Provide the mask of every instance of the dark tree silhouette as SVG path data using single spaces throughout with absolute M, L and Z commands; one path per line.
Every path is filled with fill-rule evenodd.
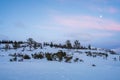
M 50 46 L 52 48 L 54 46 L 52 42 L 51 41 Z
M 91 50 L 91 45 L 89 43 L 88 48 L 89 49 Z
M 28 38 L 27 41 L 28 45 L 30 49 L 31 52 L 32 45 L 35 41 L 34 42 L 33 38 Z
M 38 45 L 38 43 L 36 42 L 33 43 L 33 48 L 36 49 L 37 49 Z
M 80 44 L 79 40 L 75 40 L 74 43 L 74 48 L 76 49 L 80 49 Z
M 66 43 L 66 47 L 69 49 L 73 48 L 72 47 L 72 45 L 69 39 L 68 41 L 67 39 Z
M 13 48 L 15 49 L 20 48 L 20 44 L 16 41 L 14 41 L 13 44 Z

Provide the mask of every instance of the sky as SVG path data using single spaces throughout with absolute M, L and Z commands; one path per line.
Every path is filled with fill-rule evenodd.
M 1 40 L 5 39 L 14 40 L 25 40 L 30 37 L 37 41 L 49 41 L 60 42 L 64 42 L 67 40 L 72 40 L 70 41 L 78 40 L 83 44 L 91 44 L 92 46 L 104 48 L 111 48 L 109 49 L 116 48 L 120 48 L 120 36 L 119 38 L 120 30 L 120 14 L 120 0 L 0 0 L 0 38 Z

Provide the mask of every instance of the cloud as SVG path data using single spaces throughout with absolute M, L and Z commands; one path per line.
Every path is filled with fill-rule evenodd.
M 108 7 L 108 12 L 112 14 L 117 13 L 119 10 L 117 8 L 111 7 L 109 9 Z
M 120 31 L 120 23 L 116 22 L 115 21 L 103 18 L 96 17 L 90 16 L 54 16 L 54 21 L 60 25 L 63 26 L 67 27 L 71 29 L 78 29 L 82 30 L 89 29 L 104 30 L 111 31 Z

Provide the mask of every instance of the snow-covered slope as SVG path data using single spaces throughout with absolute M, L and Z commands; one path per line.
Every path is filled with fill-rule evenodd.
M 33 49 L 33 47 L 31 52 L 29 49 L 29 47 L 26 47 L 23 52 L 23 48 L 6 50 L 2 49 L 0 51 L 0 80 L 120 80 L 120 75 L 119 77 L 120 71 L 120 66 L 119 55 L 114 55 L 109 53 L 108 51 L 100 49 L 95 50 L 81 49 L 77 50 L 75 49 L 71 49 L 53 48 L 46 46 L 48 47 L 43 47 L 43 49 L 39 48 L 37 49 Z M 35 59 L 30 55 L 32 54 L 41 52 L 46 53 L 48 52 L 52 54 L 57 52 L 61 50 L 67 53 L 67 55 L 72 56 L 73 56 L 72 61 L 71 59 L 70 63 L 66 63 L 65 60 L 61 61 L 62 62 L 56 61 L 49 61 L 45 58 L 41 59 Z M 26 54 L 30 56 L 31 58 L 32 59 L 27 59 L 23 60 L 23 62 L 16 61 L 14 62 L 10 62 L 11 56 L 8 55 L 13 54 L 15 53 Z M 91 55 L 93 56 L 87 55 L 89 53 L 93 53 L 95 54 L 104 53 L 108 54 L 108 57 L 95 55 L 97 56 Z M 79 58 L 79 61 L 75 61 L 76 58 Z
M 117 49 L 113 49 L 116 53 L 120 54 L 120 48 L 115 48 Z

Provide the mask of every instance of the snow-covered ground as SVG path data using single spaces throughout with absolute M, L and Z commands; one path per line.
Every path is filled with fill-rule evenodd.
M 73 64 L 68 63 L 52 62 L 48 62 L 40 61 L 38 62 L 14 62 L 12 63 L 8 62 L 0 63 L 0 80 L 120 80 L 120 75 L 119 77 L 120 71 L 120 65 L 118 63 L 114 63 L 118 65 L 104 65 L 93 67 L 92 66 L 88 64 L 89 65 L 82 63 L 71 63 Z
M 15 50 L 12 49 L 7 51 L 3 50 L 0 50 L 0 80 L 120 80 L 120 75 L 119 77 L 120 71 L 120 66 L 119 55 L 114 55 L 107 53 L 108 54 L 108 58 L 107 59 L 103 57 L 98 57 L 100 56 L 94 57 L 86 56 L 85 52 L 87 51 L 96 52 L 107 52 L 103 50 L 76 50 L 70 49 L 72 50 L 57 48 L 44 47 L 46 48 L 40 49 L 41 48 L 31 51 L 29 51 L 29 48 L 26 48 L 24 52 L 22 52 L 22 48 Z M 8 60 L 12 57 L 7 55 L 10 55 L 8 54 L 17 53 L 27 54 L 31 55 L 33 53 L 42 51 L 43 52 L 52 52 L 54 53 L 60 51 L 58 50 L 62 50 L 69 54 L 73 55 L 73 59 L 78 58 L 84 60 L 80 62 L 74 62 L 72 59 L 71 63 L 67 63 L 63 61 L 62 62 L 52 61 L 48 61 L 44 58 L 45 59 L 35 59 L 25 60 L 22 62 L 11 62 Z M 94 64 L 96 66 L 91 66 Z

